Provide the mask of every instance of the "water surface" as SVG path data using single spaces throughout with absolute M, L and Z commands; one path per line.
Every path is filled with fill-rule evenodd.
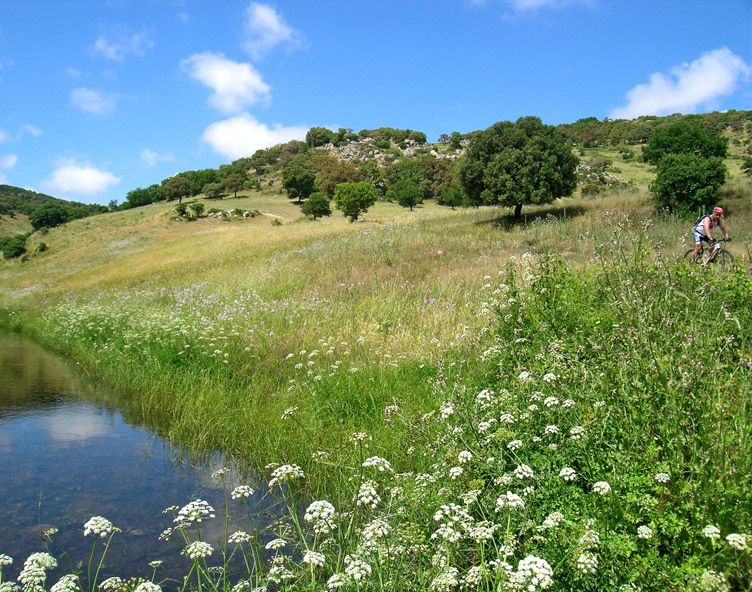
M 211 476 L 220 468 L 229 465 L 225 478 L 230 490 L 240 483 L 251 485 L 258 493 L 249 500 L 255 511 L 262 511 L 262 486 L 241 477 L 244 468 L 213 452 L 198 457 L 182 453 L 153 430 L 144 426 L 140 414 L 115 394 L 84 379 L 71 364 L 19 335 L 0 334 L 0 551 L 14 558 L 14 564 L 3 570 L 4 580 L 16 578 L 26 557 L 32 552 L 47 551 L 60 558 L 61 567 L 47 577 L 50 584 L 69 571 L 59 549 L 40 534 L 53 527 L 59 530 L 54 539 L 74 563 L 87 561 L 93 536 L 83 537 L 83 524 L 94 515 L 104 516 L 123 531 L 114 538 L 108 554 L 106 575 L 151 577 L 149 562 L 158 559 L 166 561 L 157 574 L 179 579 L 187 573 L 188 561 L 179 555 L 180 549 L 175 542 L 158 540 L 159 534 L 172 525 L 172 515 L 162 513 L 167 506 L 182 506 L 195 499 L 204 499 L 216 508 L 218 519 L 202 523 L 202 538 L 215 544 L 224 534 L 224 495 L 220 478 Z M 238 501 L 230 501 L 232 513 L 238 515 L 238 522 L 232 521 L 229 532 L 250 527 L 239 518 L 246 512 Z

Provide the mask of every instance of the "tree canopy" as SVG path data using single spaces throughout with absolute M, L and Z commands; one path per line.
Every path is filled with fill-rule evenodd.
M 644 148 L 642 157 L 645 162 L 655 165 L 665 156 L 669 154 L 691 154 L 703 158 L 726 158 L 729 142 L 717 132 L 712 132 L 703 127 L 699 120 L 681 120 L 673 124 L 656 129 Z
M 508 121 L 498 122 L 484 131 L 473 135 L 459 169 L 460 181 L 470 203 L 474 205 L 496 205 L 514 208 L 514 216 L 519 218 L 523 205 L 543 204 L 550 203 L 555 199 L 570 195 L 577 185 L 575 170 L 579 160 L 573 153 L 567 142 L 555 127 L 543 124 L 538 117 L 521 117 L 514 123 Z
M 334 201 L 337 208 L 352 222 L 356 221 L 360 215 L 366 212 L 376 201 L 376 193 L 373 186 L 366 181 L 355 183 L 344 183 L 340 184 L 335 188 L 334 197 Z
M 181 204 L 183 197 L 188 197 L 191 193 L 191 185 L 188 179 L 182 176 L 176 176 L 168 179 L 163 182 L 163 189 L 165 197 L 169 202 L 177 198 Z

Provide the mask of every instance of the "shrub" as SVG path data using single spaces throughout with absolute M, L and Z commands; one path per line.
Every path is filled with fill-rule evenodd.
M 312 194 L 306 202 L 301 205 L 301 212 L 307 216 L 312 216 L 315 221 L 318 217 L 331 216 L 331 208 L 329 198 L 322 193 L 316 193 Z
M 186 217 L 187 211 L 187 204 L 179 203 L 175 208 L 176 213 L 181 217 Z
M 26 233 L 22 235 L 17 235 L 11 238 L 3 245 L 2 251 L 4 259 L 11 259 L 21 257 L 26 251 L 25 243 L 28 236 Z
M 190 207 L 196 217 L 201 217 L 204 211 L 205 207 L 206 206 L 202 203 L 200 202 L 197 202 L 190 204 Z

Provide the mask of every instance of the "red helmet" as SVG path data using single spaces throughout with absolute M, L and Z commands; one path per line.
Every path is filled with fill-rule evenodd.
M 724 212 L 723 208 L 719 207 L 715 207 L 713 212 L 719 215 L 722 215 Z

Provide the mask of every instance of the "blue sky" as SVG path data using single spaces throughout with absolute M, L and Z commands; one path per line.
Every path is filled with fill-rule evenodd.
M 130 189 L 147 186 L 185 170 L 213 168 L 271 145 L 303 137 L 310 127 L 369 129 L 385 126 L 423 131 L 431 142 L 446 132 L 484 129 L 496 122 L 534 114 L 549 124 L 571 123 L 583 117 L 616 118 L 752 108 L 752 1 L 746 0 L 283 0 L 1 0 L 0 5 L 0 182 L 86 203 L 122 202 Z

